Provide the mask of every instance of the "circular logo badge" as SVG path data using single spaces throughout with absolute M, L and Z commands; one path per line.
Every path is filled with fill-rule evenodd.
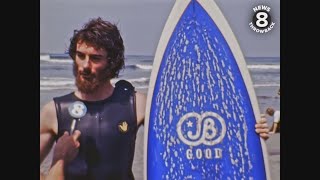
M 87 108 L 84 103 L 80 101 L 77 101 L 75 102 L 68 107 L 69 114 L 74 118 L 79 118 L 83 117 L 86 113 L 87 112 Z
M 252 19 L 252 20 L 249 24 L 250 28 L 254 31 L 258 33 L 266 33 L 272 30 L 275 24 L 276 23 L 272 22 L 271 13 L 271 9 L 269 6 L 263 5 L 259 5 L 253 8 L 254 13 Z
M 221 142 L 226 134 L 226 127 L 225 120 L 218 114 L 214 112 L 206 112 L 199 114 L 195 112 L 190 112 L 181 117 L 177 124 L 177 133 L 180 140 L 184 143 L 190 146 L 197 146 L 203 144 L 208 146 L 212 146 Z

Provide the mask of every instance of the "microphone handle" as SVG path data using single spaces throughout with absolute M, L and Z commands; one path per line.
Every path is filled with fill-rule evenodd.
M 76 119 L 73 119 L 71 125 L 69 135 L 72 135 L 75 129 L 77 121 Z

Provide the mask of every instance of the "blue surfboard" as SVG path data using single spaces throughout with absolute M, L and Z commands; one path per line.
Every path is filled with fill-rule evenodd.
M 268 160 L 265 142 L 258 135 L 255 131 L 256 120 L 260 118 L 259 108 L 249 72 L 239 45 L 230 27 L 218 7 L 213 0 L 176 0 L 162 33 L 155 56 L 148 92 L 145 125 L 145 137 L 144 178 L 150 180 L 166 179 L 170 180 L 177 179 L 217 179 L 221 180 L 230 179 L 256 179 L 261 180 L 270 179 Z

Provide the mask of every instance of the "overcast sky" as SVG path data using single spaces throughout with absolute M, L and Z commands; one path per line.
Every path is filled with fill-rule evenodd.
M 154 55 L 161 33 L 175 0 L 40 0 L 40 53 L 63 53 L 67 48 L 74 29 L 78 29 L 91 18 L 99 16 L 114 23 L 117 23 L 123 37 L 126 49 L 126 55 Z M 217 4 L 220 8 L 236 36 L 239 42 L 245 56 L 263 56 L 280 57 L 280 0 L 216 0 Z M 250 29 L 249 24 L 252 19 L 253 12 L 252 8 L 258 4 L 268 5 L 271 9 L 270 13 L 275 26 L 270 32 L 263 34 L 258 34 Z

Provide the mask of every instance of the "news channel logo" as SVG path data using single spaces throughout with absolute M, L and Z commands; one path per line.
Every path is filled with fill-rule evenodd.
M 267 33 L 269 32 L 274 28 L 275 24 L 272 20 L 271 9 L 271 7 L 266 5 L 258 5 L 254 7 L 253 8 L 253 15 L 252 20 L 249 24 L 249 27 L 255 32 L 261 34 Z

